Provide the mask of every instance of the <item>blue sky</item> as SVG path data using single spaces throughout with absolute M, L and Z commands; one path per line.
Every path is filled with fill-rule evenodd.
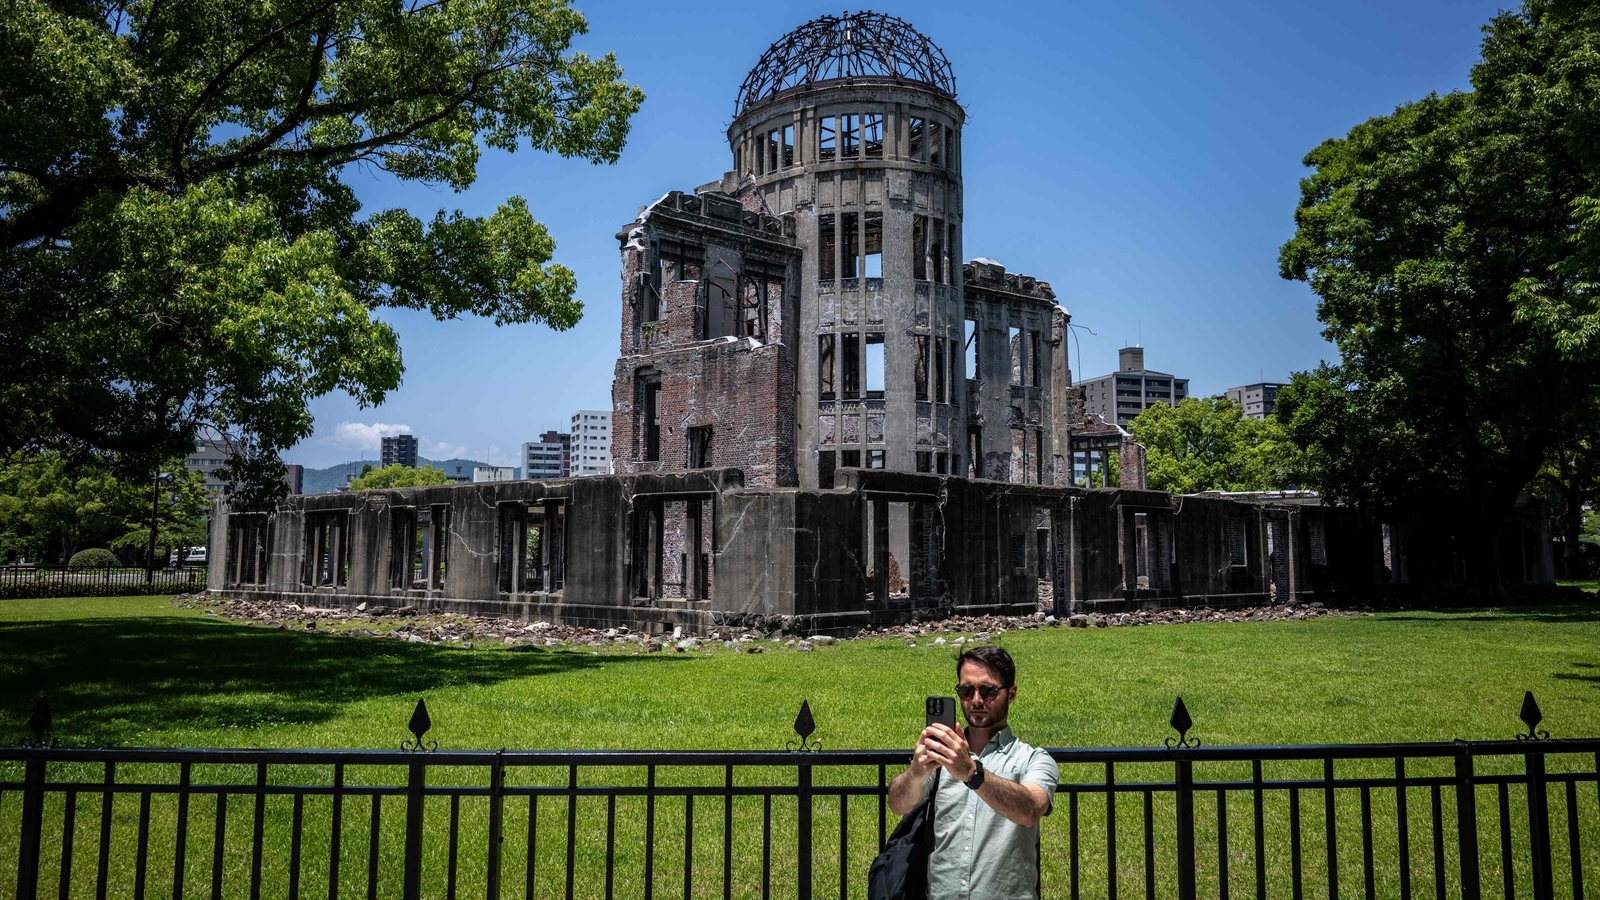
M 1277 276 L 1276 249 L 1291 235 L 1304 154 L 1321 141 L 1427 93 L 1467 89 L 1483 26 L 1505 3 L 1482 0 L 1211 0 L 1140 0 L 1095 4 L 896 2 L 871 7 L 906 19 L 946 50 L 968 118 L 963 137 L 966 257 L 986 256 L 1049 282 L 1082 331 L 1069 351 L 1075 378 L 1113 371 L 1118 347 L 1143 342 L 1148 367 L 1189 378 L 1196 396 L 1261 379 L 1279 380 L 1336 355 L 1320 335 L 1314 294 Z M 809 19 L 841 7 L 714 1 L 692 3 L 578 2 L 591 26 L 578 48 L 595 54 L 612 51 L 647 98 L 619 164 L 604 167 L 532 153 L 486 153 L 475 186 L 461 193 L 400 182 L 367 170 L 347 173 L 370 211 L 403 206 L 425 219 L 441 208 L 486 215 L 508 196 L 523 195 L 557 241 L 556 259 L 576 271 L 585 318 L 569 332 L 385 311 L 402 336 L 405 381 L 381 407 L 363 410 L 341 393 L 313 402 L 316 433 L 286 454 L 287 461 L 317 467 L 377 454 L 379 435 L 406 430 L 421 437 L 426 457 L 465 456 L 513 465 L 520 443 L 564 426 L 575 408 L 608 408 L 619 330 L 618 230 L 661 194 L 714 180 L 732 165 L 725 134 L 739 83 L 770 43 Z

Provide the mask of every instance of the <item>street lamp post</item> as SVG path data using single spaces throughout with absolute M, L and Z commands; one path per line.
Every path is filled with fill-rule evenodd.
M 160 489 L 163 484 L 171 484 L 174 480 L 174 476 L 167 472 L 158 472 L 153 481 L 152 502 L 152 510 L 147 561 L 147 586 L 153 587 L 153 579 L 155 563 L 155 555 L 157 538 Z

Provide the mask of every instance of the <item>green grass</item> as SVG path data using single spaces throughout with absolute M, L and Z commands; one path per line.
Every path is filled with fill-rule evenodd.
M 782 748 L 801 700 L 809 700 L 823 745 L 835 749 L 908 747 L 920 727 L 921 697 L 951 690 L 954 650 L 921 636 L 915 648 L 898 639 L 845 642 L 804 654 L 770 642 L 764 655 L 737 654 L 716 645 L 709 652 L 638 654 L 631 644 L 597 654 L 584 647 L 519 653 L 282 630 L 225 621 L 156 597 L 0 602 L 0 736 L 20 730 L 40 692 L 49 696 L 59 739 L 74 746 L 387 747 L 399 740 L 417 698 L 426 696 L 441 746 L 458 749 Z M 1439 613 L 1411 612 L 1299 622 L 1021 630 L 998 638 L 1018 659 L 1020 691 L 1013 718 L 1019 734 L 1048 747 L 1160 744 L 1174 697 L 1182 694 L 1207 744 L 1360 742 L 1508 738 L 1516 732 L 1523 690 L 1533 690 L 1555 736 L 1600 735 L 1600 604 L 1555 607 Z
M 636 654 L 634 644 L 599 653 L 572 647 L 516 653 L 277 629 L 227 621 L 156 598 L 0 601 L 0 743 L 19 733 L 39 693 L 50 696 L 59 740 L 68 746 L 395 747 L 418 697 L 427 697 L 441 749 L 783 749 L 802 698 L 810 702 L 825 749 L 907 749 L 921 726 L 921 697 L 951 690 L 954 650 L 927 637 L 846 642 L 805 654 L 770 643 L 764 655 L 736 654 L 714 644 L 709 652 Z M 1195 720 L 1193 732 L 1209 745 L 1507 739 L 1516 734 L 1523 690 L 1535 692 L 1554 737 L 1600 736 L 1600 605 L 1589 603 L 1524 609 L 1400 613 L 1296 622 L 1027 630 L 999 636 L 1018 660 L 1020 691 L 1012 722 L 1025 740 L 1047 746 L 1146 746 L 1162 742 L 1174 696 L 1182 694 Z M 566 801 L 552 797 L 541 804 L 536 852 L 526 846 L 527 801 L 508 802 L 507 883 L 519 897 L 527 859 L 537 858 L 541 893 L 561 894 Z M 695 896 L 720 896 L 722 807 L 706 797 L 695 807 Z M 643 800 L 623 797 L 617 811 L 618 897 L 642 894 Z M 666 798 L 658 803 L 657 894 L 682 895 L 684 803 Z M 579 896 L 596 896 L 604 866 L 604 801 L 584 800 L 578 834 Z M 1119 870 L 1123 893 L 1143 894 L 1142 811 L 1137 794 L 1119 800 Z M 757 894 L 749 863 L 760 856 L 760 805 L 741 800 L 734 814 L 737 896 Z M 251 803 L 238 797 L 229 807 L 226 896 L 240 896 L 248 879 Z M 198 796 L 190 812 L 189 892 L 208 890 L 215 800 Z M 364 895 L 368 802 L 361 797 L 346 810 L 344 894 Z M 272 801 L 265 812 L 267 895 L 283 895 L 290 816 L 286 801 Z M 1104 838 L 1103 799 L 1083 799 L 1086 896 L 1103 894 Z M 876 836 L 876 808 L 864 799 L 850 805 L 852 895 L 859 895 Z M 155 796 L 150 889 L 170 890 L 174 802 Z M 1230 801 L 1234 893 L 1253 896 L 1247 797 Z M 1360 890 L 1359 803 L 1349 791 L 1340 800 L 1342 888 Z M 1414 892 L 1432 894 L 1427 792 L 1412 794 Z M 793 803 L 775 804 L 776 896 L 792 896 Z M 1321 796 L 1302 796 L 1308 896 L 1320 896 Z M 1268 805 L 1270 875 L 1276 890 L 1287 876 L 1287 801 L 1280 795 Z M 402 803 L 384 802 L 382 897 L 396 892 Z M 1169 798 L 1154 803 L 1160 894 L 1171 893 Z M 1480 792 L 1486 886 L 1498 891 L 1492 789 Z M 98 794 L 81 799 L 75 830 L 82 860 L 92 860 L 98 833 Z M 0 872 L 13 871 L 16 808 L 12 797 L 0 797 Z M 837 895 L 838 848 L 817 846 L 817 895 Z M 463 847 L 482 847 L 485 817 L 480 797 L 462 803 Z M 1395 892 L 1391 826 L 1375 847 L 1381 896 Z M 444 842 L 430 839 L 425 867 L 432 895 L 443 895 Z M 113 894 L 131 894 L 128 840 L 114 843 Z M 481 851 L 464 850 L 461 896 L 481 895 Z M 214 765 L 194 776 L 213 783 L 250 783 L 254 770 Z M 403 771 L 368 768 L 350 772 L 351 784 L 403 784 Z M 1059 851 L 1045 861 L 1046 896 L 1062 896 L 1066 871 Z M 564 769 L 514 772 L 513 785 L 564 785 Z M 306 834 L 326 834 L 327 800 L 313 797 L 306 805 Z M 325 851 L 312 846 L 302 884 L 326 886 Z M 584 783 L 642 783 L 642 771 L 584 772 Z M 165 766 L 124 766 L 118 780 L 172 780 Z M 124 796 L 114 812 L 119 835 L 137 827 L 138 803 Z M 1580 828 L 1600 834 L 1592 785 L 1580 798 Z M 817 834 L 837 834 L 837 800 L 818 804 Z M 273 771 L 272 783 L 327 779 L 327 772 Z M 876 779 L 873 771 L 818 773 L 819 783 Z M 1374 815 L 1393 822 L 1393 791 L 1374 793 Z M 431 773 L 438 783 L 481 783 L 483 772 Z M 93 893 L 91 863 L 79 862 L 72 872 L 80 893 Z M 47 815 L 50 848 L 60 846 L 60 797 Z M 1600 890 L 1600 859 L 1591 839 L 1585 877 Z M 720 769 L 661 776 L 720 784 Z M 1201 779 L 1249 775 L 1217 763 L 1196 773 Z M 1320 774 L 1314 766 L 1269 768 L 1269 777 Z M 449 805 L 430 803 L 429 828 L 443 829 Z M 50 776 L 98 780 L 98 771 L 64 769 Z M 1214 821 L 1215 799 L 1200 798 L 1201 822 Z M 1340 777 L 1385 767 L 1341 763 Z M 1068 771 L 1064 782 L 1098 778 L 1103 772 Z M 1141 766 L 1123 766 L 1121 780 L 1142 778 Z M 17 780 L 16 767 L 0 765 L 0 781 Z M 1557 815 L 1557 843 L 1564 846 L 1565 818 Z M 1413 770 L 1448 775 L 1448 763 Z M 1047 841 L 1063 842 L 1063 816 Z M 1444 817 L 1453 822 L 1453 798 L 1447 791 Z M 1142 774 L 1170 779 L 1170 765 Z

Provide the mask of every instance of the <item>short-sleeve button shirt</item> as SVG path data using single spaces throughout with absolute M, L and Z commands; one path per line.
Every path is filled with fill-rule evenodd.
M 998 814 L 972 790 L 945 775 L 940 777 L 935 805 L 934 847 L 928 862 L 929 900 L 1033 900 L 1038 897 L 1038 867 L 1039 823 L 1025 828 Z M 1038 784 L 1052 797 L 1058 780 L 1058 767 L 1047 751 L 1018 740 L 1008 727 L 993 735 L 978 756 L 989 779 L 1003 778 L 1010 781 Z M 925 797 L 933 780 L 931 775 L 922 788 Z

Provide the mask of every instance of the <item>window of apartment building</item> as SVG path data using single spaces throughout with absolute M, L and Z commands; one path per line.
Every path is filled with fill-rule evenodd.
M 907 157 L 913 160 L 921 160 L 926 143 L 926 119 L 919 117 L 909 117 L 909 127 Z
M 818 215 L 818 250 L 819 280 L 830 281 L 836 277 L 836 239 L 835 216 L 831 214 Z
M 713 465 L 712 439 L 713 431 L 711 426 L 701 426 L 688 428 L 688 449 L 687 468 L 693 469 L 708 468 Z
M 835 159 L 837 155 L 837 118 L 833 116 L 825 116 L 820 119 L 818 133 L 818 160 L 823 161 L 829 161 Z
M 822 489 L 830 489 L 834 487 L 836 466 L 836 455 L 834 450 L 819 451 L 818 458 L 818 486 Z
M 870 399 L 882 399 L 885 392 L 886 368 L 884 334 L 878 333 L 866 335 L 866 365 L 867 391 L 866 396 Z
M 860 356 L 860 335 L 855 333 L 847 333 L 842 336 L 842 397 L 847 398 L 857 398 L 861 397 Z
M 882 158 L 884 151 L 884 116 L 880 113 L 867 113 L 862 118 L 862 129 L 864 149 L 864 155 L 868 158 Z
M 825 400 L 831 400 L 835 398 L 835 351 L 836 335 L 831 333 L 818 335 L 818 374 L 819 398 Z

